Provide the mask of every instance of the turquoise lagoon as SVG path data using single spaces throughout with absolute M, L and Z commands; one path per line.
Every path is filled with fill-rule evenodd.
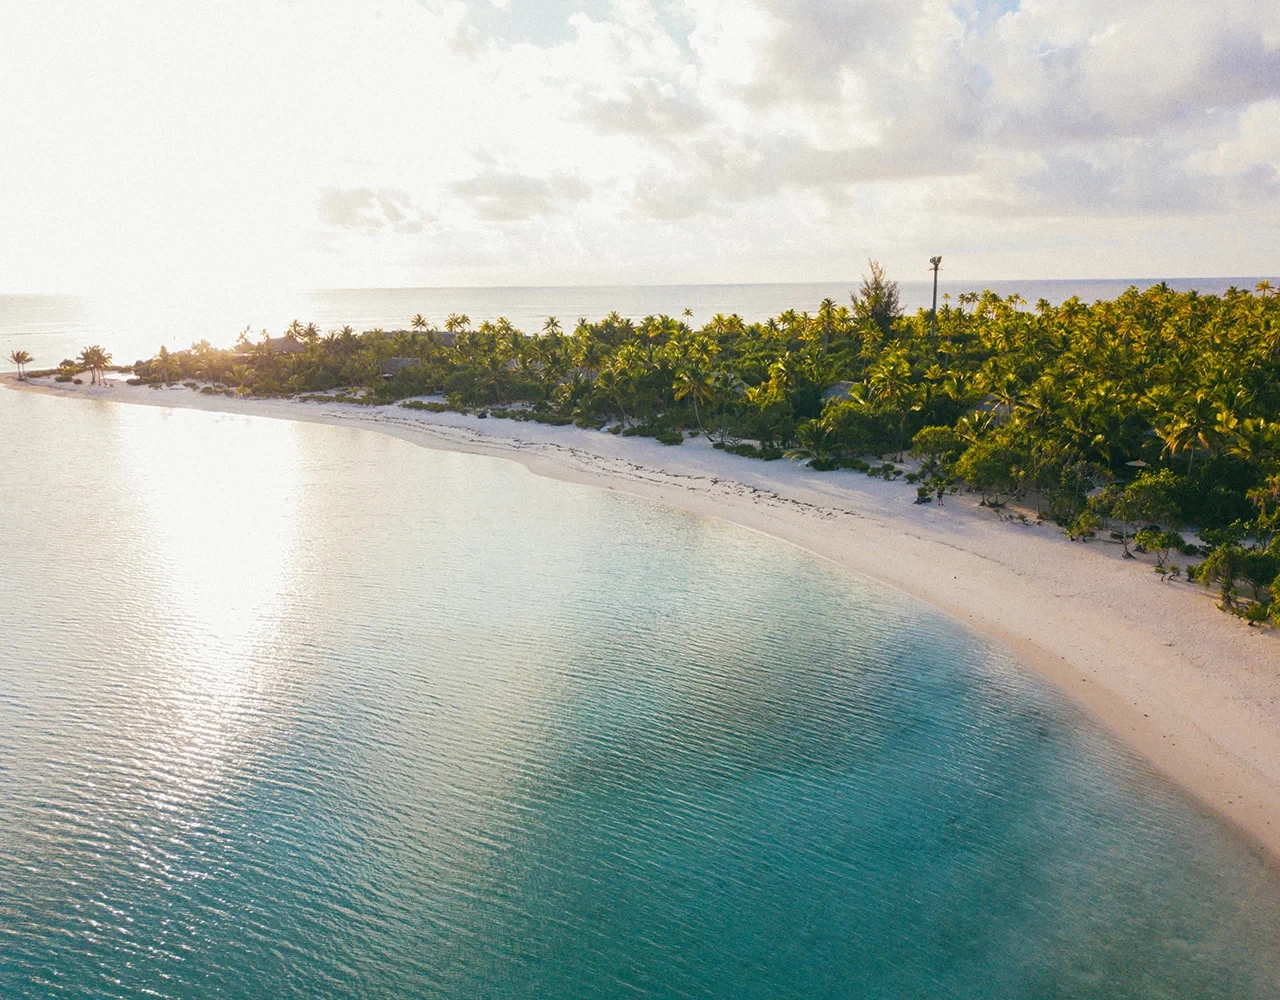
M 0 583 L 0 997 L 193 997 L 1254 998 L 1280 996 L 1280 880 L 1265 861 L 999 649 L 935 611 L 768 538 L 615 494 L 539 479 L 512 463 L 429 450 L 356 429 L 0 393 L 0 517 L 5 545 Z

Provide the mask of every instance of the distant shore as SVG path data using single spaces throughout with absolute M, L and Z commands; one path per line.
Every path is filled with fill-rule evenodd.
M 677 447 L 587 430 L 399 408 L 203 395 L 187 389 L 154 389 L 113 380 L 108 388 L 0 376 L 3 385 L 81 400 L 194 409 L 367 428 L 428 447 L 513 459 L 536 474 L 644 497 L 704 516 L 719 518 L 791 542 L 857 573 L 908 592 L 996 640 L 1076 700 L 1110 731 L 1280 861 L 1280 642 L 1269 630 L 1253 629 L 1215 609 L 1211 594 L 1185 583 L 1164 583 L 1144 561 L 1123 561 L 1119 544 L 1069 542 L 1057 528 L 998 521 L 972 498 L 948 497 L 945 506 L 914 504 L 914 490 L 850 471 L 817 473 L 789 461 L 765 463 L 715 451 L 703 437 Z

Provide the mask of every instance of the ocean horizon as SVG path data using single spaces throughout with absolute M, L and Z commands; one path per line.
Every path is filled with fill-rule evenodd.
M 596 320 L 613 311 L 632 319 L 661 314 L 680 316 L 689 309 L 694 324 L 705 323 L 717 313 L 736 314 L 755 322 L 791 309 L 814 312 L 826 297 L 846 305 L 862 279 L 841 281 L 742 284 L 527 286 L 321 289 L 274 294 L 175 296 L 171 298 L 61 294 L 0 294 L 0 370 L 9 370 L 8 354 L 16 349 L 30 352 L 35 367 L 53 367 L 92 343 L 111 351 L 115 364 L 129 364 L 153 356 L 162 345 L 172 351 L 202 340 L 228 348 L 246 326 L 256 338 L 263 328 L 277 336 L 294 319 L 329 329 L 350 325 L 357 330 L 406 328 L 417 313 L 438 327 L 450 313 L 466 313 L 474 324 L 504 317 L 526 333 L 538 333 L 549 316 L 556 316 L 567 330 L 581 318 Z M 989 289 L 1003 296 L 1021 295 L 1031 307 L 1042 298 L 1055 305 L 1075 295 L 1084 301 L 1114 298 L 1132 286 L 1142 289 L 1163 281 L 1176 290 L 1220 294 L 1232 286 L 1252 290 L 1259 277 L 955 280 L 944 277 L 939 280 L 939 299 Z M 931 305 L 932 281 L 899 280 L 902 308 L 909 313 Z

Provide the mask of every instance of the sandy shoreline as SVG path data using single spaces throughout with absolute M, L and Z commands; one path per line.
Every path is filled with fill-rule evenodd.
M 1276 859 L 1280 861 L 1280 638 L 1269 630 L 1254 629 L 1217 610 L 1210 595 L 1185 583 L 1162 583 L 1145 561 L 1124 561 L 1118 545 L 1070 543 L 1056 527 L 1003 523 L 965 497 L 948 498 L 945 506 L 914 504 L 914 489 L 852 472 L 814 473 L 788 461 L 767 463 L 724 454 L 699 438 L 676 447 L 574 428 L 382 407 L 246 399 L 115 384 L 107 389 L 40 381 L 22 388 L 85 400 L 187 408 L 368 428 L 429 447 L 513 459 L 539 475 L 625 492 L 745 526 L 803 547 L 848 569 L 912 594 L 998 641 L 1080 703 L 1102 724 Z M 0 381 L 17 388 L 12 375 Z

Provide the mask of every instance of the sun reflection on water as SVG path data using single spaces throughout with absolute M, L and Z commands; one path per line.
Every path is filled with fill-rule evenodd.
M 271 723 L 254 710 L 264 692 L 278 684 L 279 645 L 289 642 L 290 567 L 295 557 L 302 493 L 294 423 L 196 413 L 115 407 L 118 419 L 130 425 L 122 436 L 123 457 L 145 529 L 146 548 L 134 557 L 151 562 L 156 586 L 152 615 L 166 622 L 166 633 L 181 637 L 151 678 L 155 689 L 146 693 L 148 738 L 168 779 L 182 778 L 191 787 L 207 785 L 219 771 L 234 764 L 241 750 L 261 743 L 261 728 Z

